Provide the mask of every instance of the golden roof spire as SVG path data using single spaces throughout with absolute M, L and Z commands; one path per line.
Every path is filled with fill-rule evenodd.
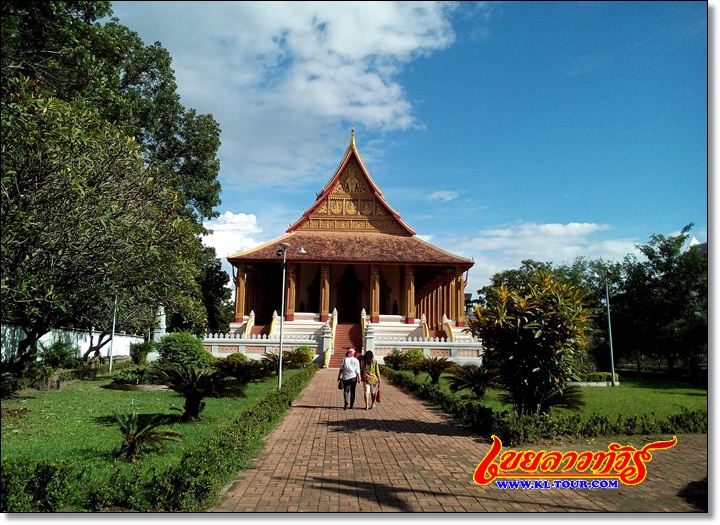
M 353 150 L 354 149 L 356 148 L 355 144 L 355 140 L 354 125 L 352 125 L 351 136 L 351 142 L 350 146 Z

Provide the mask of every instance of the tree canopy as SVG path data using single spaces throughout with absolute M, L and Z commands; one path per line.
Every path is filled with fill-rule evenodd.
M 2 4 L 2 83 L 21 74 L 31 78 L 43 78 L 46 86 L 58 98 L 94 108 L 103 119 L 116 123 L 124 135 L 133 136 L 141 148 L 145 160 L 158 171 L 156 176 L 164 179 L 176 189 L 179 201 L 196 220 L 218 216 L 213 208 L 220 204 L 219 162 L 216 157 L 220 142 L 220 128 L 211 115 L 198 115 L 194 109 L 187 110 L 181 104 L 168 51 L 158 42 L 146 46 L 137 34 L 112 17 L 111 2 L 73 1 L 57 1 L 47 2 L 10 0 Z
M 155 177 L 156 170 L 146 167 L 138 144 L 92 111 L 55 98 L 43 90 L 41 81 L 21 78 L 7 83 L 2 92 L 2 129 L 11 131 L 2 142 L 2 176 L 1 189 L 2 249 L 1 253 L 2 319 L 20 325 L 28 335 L 20 354 L 51 328 L 61 326 L 98 326 L 112 318 L 113 297 L 135 310 L 162 302 L 192 315 L 201 315 L 193 255 L 200 247 L 197 237 L 199 226 L 187 217 L 174 189 Z
M 208 320 L 200 294 L 203 259 L 200 237 L 204 232 L 203 220 L 218 215 L 214 208 L 220 203 L 219 162 L 220 129 L 213 117 L 182 106 L 168 52 L 157 42 L 146 46 L 137 34 L 112 17 L 111 2 L 73 1 L 30 2 L 11 0 L 0 5 L 3 20 L 0 65 L 3 110 L 2 213 L 2 321 L 21 325 L 29 337 L 19 347 L 22 360 L 30 359 L 35 341 L 51 327 L 67 326 L 109 332 L 114 306 L 118 306 L 118 328 L 143 334 L 154 325 L 158 303 L 202 332 Z M 218 278 L 206 286 L 218 286 Z
M 700 361 L 707 358 L 708 324 L 708 261 L 706 256 L 694 249 L 685 249 L 692 223 L 675 236 L 652 235 L 649 242 L 638 247 L 646 259 L 628 258 L 624 267 L 625 273 L 618 295 L 611 299 L 614 340 L 618 341 L 619 355 L 628 360 L 641 360 L 643 356 L 654 359 L 658 363 L 664 363 L 672 373 L 680 363 L 692 380 L 698 377 Z

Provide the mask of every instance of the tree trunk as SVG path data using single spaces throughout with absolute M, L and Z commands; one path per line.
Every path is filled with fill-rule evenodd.
M 180 422 L 189 422 L 196 421 L 200 419 L 200 412 L 204 406 L 203 397 L 196 396 L 192 395 L 187 395 L 184 407 L 184 412 L 181 417 Z
M 9 366 L 11 372 L 18 375 L 22 374 L 29 364 L 37 359 L 37 343 L 42 336 L 50 330 L 47 327 L 33 328 L 22 327 L 27 336 L 18 343 L 17 353 Z
M 94 352 L 96 354 L 92 357 L 100 357 L 100 351 L 106 344 L 110 342 L 112 338 L 111 335 L 101 331 L 97 344 L 93 344 L 94 337 L 91 330 L 90 335 L 90 345 L 88 349 L 84 354 L 82 359 L 85 361 L 88 361 L 90 354 Z M 103 341 L 103 337 L 107 337 L 107 339 Z

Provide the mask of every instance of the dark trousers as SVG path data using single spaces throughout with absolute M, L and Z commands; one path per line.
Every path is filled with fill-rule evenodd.
M 353 408 L 355 400 L 357 380 L 357 376 L 347 380 L 343 379 L 344 395 L 344 401 L 346 407 L 349 403 L 350 408 Z

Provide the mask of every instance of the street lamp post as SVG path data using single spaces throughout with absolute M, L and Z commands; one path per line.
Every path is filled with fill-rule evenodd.
M 605 281 L 606 299 L 607 316 L 608 324 L 608 331 L 610 352 L 611 370 L 611 385 L 616 387 L 615 378 L 614 360 L 613 351 L 612 332 L 611 325 L 610 304 L 609 297 L 608 274 L 611 273 L 609 269 L 605 269 L 603 273 L 604 283 Z
M 279 357 L 278 380 L 278 390 L 281 390 L 282 380 L 282 370 L 283 348 L 283 329 L 285 313 L 285 302 L 286 280 L 286 252 L 289 247 L 290 249 L 290 244 L 282 242 L 284 243 L 280 243 L 281 249 L 276 252 L 278 257 L 282 256 L 282 260 L 281 264 L 282 268 L 282 279 L 281 302 L 280 324 L 279 347 Z M 296 252 L 300 255 L 306 255 L 307 253 L 302 247 Z
M 115 337 L 116 318 L 117 304 L 117 293 L 115 296 L 114 303 L 113 322 L 112 327 L 111 340 L 109 354 L 109 372 L 112 372 L 113 366 L 113 348 Z

